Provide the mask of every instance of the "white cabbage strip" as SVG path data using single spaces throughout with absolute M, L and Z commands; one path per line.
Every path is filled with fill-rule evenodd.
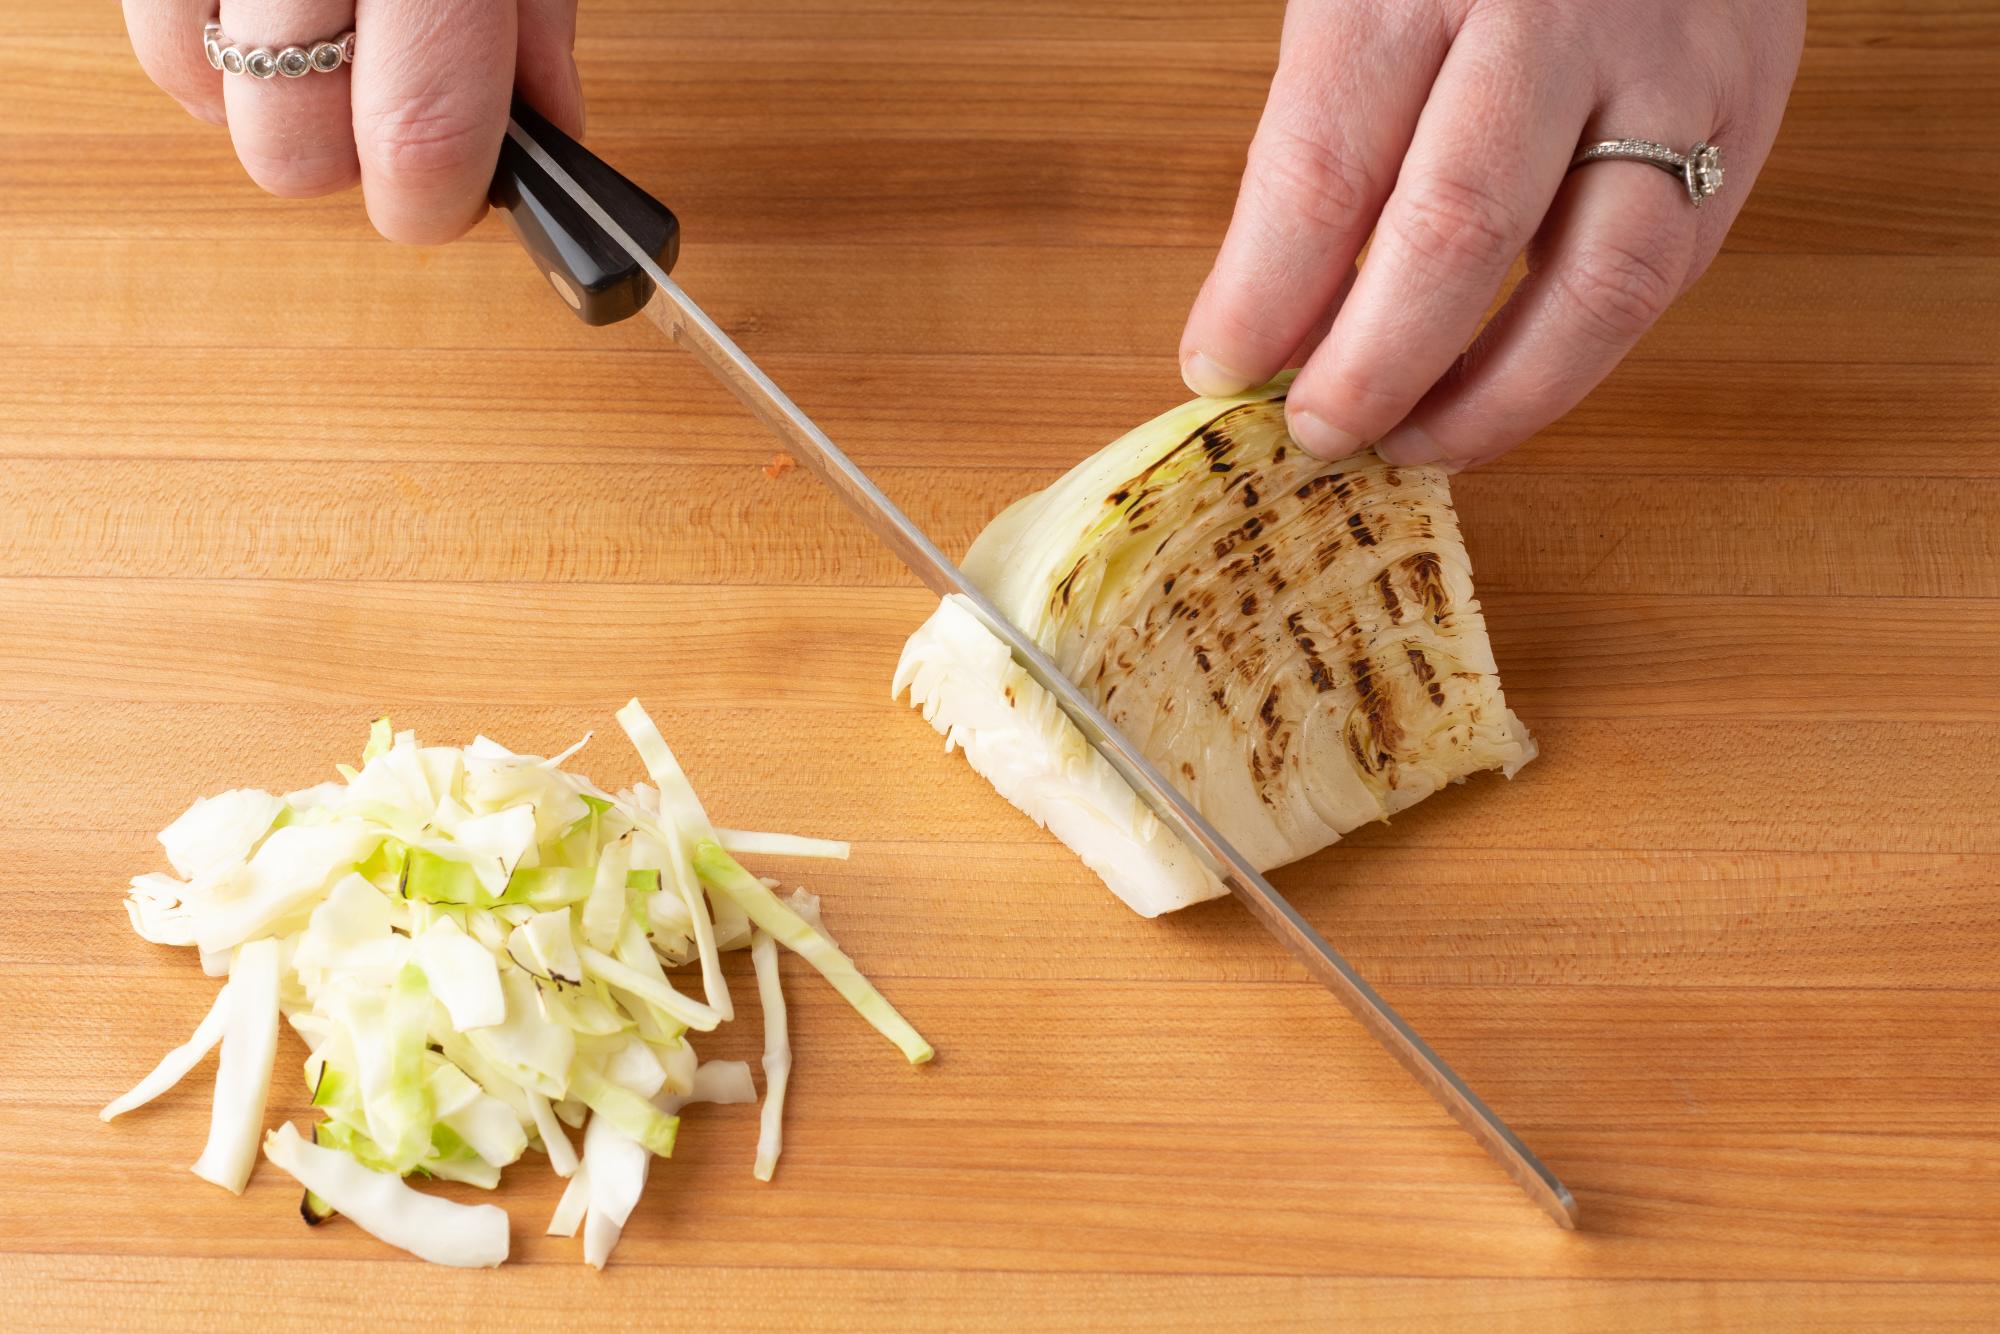
M 509 1221 L 506 1212 L 493 1205 L 466 1206 L 417 1192 L 392 1173 L 371 1171 L 344 1153 L 307 1143 L 288 1121 L 265 1136 L 265 1154 L 306 1188 L 372 1235 L 431 1262 L 460 1267 L 493 1267 L 506 1260 L 509 1247 Z
M 308 1223 L 343 1215 L 376 1237 L 439 1264 L 490 1267 L 508 1257 L 508 1218 L 497 1206 L 465 1206 L 414 1190 L 406 1179 L 434 1177 L 488 1189 L 532 1146 L 569 1182 L 548 1232 L 569 1238 L 582 1230 L 585 1260 L 602 1267 L 635 1211 L 654 1159 L 672 1154 L 684 1105 L 758 1100 L 748 1063 L 699 1061 L 691 1039 L 733 1018 L 720 953 L 749 949 L 764 1018 L 764 1102 L 754 1172 L 767 1181 L 775 1168 L 791 1051 L 778 971 L 778 945 L 797 952 L 914 1064 L 932 1049 L 831 940 L 809 895 L 783 901 L 737 857 L 847 858 L 845 842 L 715 827 L 654 721 L 635 700 L 618 714 L 652 781 L 614 795 L 561 768 L 578 746 L 550 759 L 518 754 L 482 737 L 466 748 L 426 747 L 378 719 L 358 769 L 337 765 L 342 778 L 281 797 L 244 788 L 198 802 L 161 835 L 176 875 L 139 875 L 126 905 L 136 932 L 153 943 L 198 949 L 204 972 L 228 978 L 191 1038 L 100 1114 L 108 1121 L 160 1097 L 219 1046 L 209 1137 L 194 1171 L 240 1194 L 262 1152 L 304 1187 Z M 319 1116 L 309 1141 L 289 1124 L 264 1133 L 281 1016 L 307 1044 L 306 1085 Z M 699 978 L 678 986 L 669 971 L 685 967 Z M 565 1126 L 583 1131 L 581 1155 Z

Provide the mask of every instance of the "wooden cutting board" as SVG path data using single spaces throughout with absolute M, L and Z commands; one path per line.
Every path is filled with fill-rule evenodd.
M 1281 883 L 1574 1188 L 1587 1228 L 1563 1235 L 1231 904 L 1138 921 L 888 698 L 892 662 L 931 602 L 806 475 L 764 476 L 773 444 L 648 327 L 587 331 L 566 316 L 495 224 L 434 253 L 375 240 L 352 197 L 283 204 L 242 180 L 219 133 L 185 120 L 125 56 L 113 7 L 12 0 L 0 19 L 0 1063 L 0 1323 L 24 1327 L 861 1326 L 1231 1327 L 1362 1318 L 1422 1327 L 1948 1326 L 2000 1317 L 2000 164 L 2000 14 L 1983 0 L 1819 3 L 1791 116 L 1758 192 L 1712 272 L 1581 411 L 1456 491 L 1509 694 L 1545 752 L 1516 782 L 1476 781 L 1281 875 Z M 772 1185 L 751 1179 L 754 1108 L 693 1114 L 605 1274 L 541 1232 L 558 1190 L 534 1160 L 508 1180 L 517 1262 L 496 1274 L 424 1270 L 343 1223 L 308 1231 L 272 1170 L 235 1200 L 187 1173 L 207 1124 L 207 1076 L 113 1127 L 94 1112 L 187 1034 L 215 991 L 190 957 L 136 940 L 119 905 L 126 878 L 164 865 L 151 835 L 196 796 L 233 785 L 303 786 L 357 751 L 376 713 L 454 744 L 478 731 L 543 751 L 599 729 L 583 768 L 610 783 L 639 775 L 609 716 L 631 694 L 653 705 L 721 819 L 854 839 L 847 865 L 772 867 L 824 894 L 834 931 L 941 1052 L 915 1071 L 800 969 L 790 971 L 798 1052 L 784 1162 Z M 584 0 L 581 54 L 595 146 L 682 211 L 685 285 L 951 549 L 1008 499 L 1181 397 L 1172 356 L 1185 307 L 1220 234 L 1275 50 L 1278 4 Z M 303 1114 L 296 1040 L 285 1037 L 273 1116 Z M 753 1055 L 753 1023 L 704 1054 Z

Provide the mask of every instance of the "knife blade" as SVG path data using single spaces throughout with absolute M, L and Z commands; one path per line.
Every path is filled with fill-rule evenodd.
M 562 298 L 589 324 L 604 324 L 641 312 L 720 381 L 860 517 L 927 587 L 941 596 L 955 596 L 994 634 L 1145 804 L 1412 1076 L 1555 1222 L 1567 1229 L 1577 1226 L 1578 1210 L 1568 1189 L 1361 975 L 1117 728 L 1024 631 L 1017 627 L 668 275 L 678 253 L 679 226 L 671 211 L 516 99 L 491 196 Z

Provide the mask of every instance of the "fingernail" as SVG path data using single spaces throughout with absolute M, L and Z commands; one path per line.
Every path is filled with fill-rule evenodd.
M 1322 459 L 1335 460 L 1354 454 L 1363 448 L 1363 443 L 1357 436 L 1336 427 L 1315 413 L 1303 409 L 1287 413 L 1287 422 L 1292 438 L 1310 453 Z
M 1375 446 L 1376 453 L 1386 462 L 1402 466 L 1416 466 L 1437 463 L 1445 459 L 1445 453 L 1434 438 L 1419 428 L 1406 424 L 1397 427 L 1382 438 Z
M 1240 393 L 1251 387 L 1253 381 L 1248 377 L 1222 367 L 1205 354 L 1198 351 L 1188 355 L 1181 363 L 1184 384 L 1197 395 L 1208 397 L 1226 397 Z

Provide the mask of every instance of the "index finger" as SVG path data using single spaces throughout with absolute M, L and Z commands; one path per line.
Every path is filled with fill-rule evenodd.
M 1395 426 L 1465 350 L 1514 261 L 1535 232 L 1560 184 L 1591 105 L 1585 82 L 1550 68 L 1552 54 L 1539 27 L 1521 19 L 1518 28 L 1490 20 L 1462 30 L 1439 75 L 1358 279 L 1329 336 L 1307 362 L 1288 396 L 1288 421 L 1299 444 L 1324 458 L 1350 454 Z
M 1191 310 L 1181 345 L 1182 374 L 1194 392 L 1222 396 L 1264 381 L 1281 368 L 1332 307 L 1384 199 L 1446 49 L 1448 36 L 1428 5 L 1377 8 L 1318 0 L 1289 7 L 1279 65 L 1246 167 L 1236 208 L 1217 259 Z
M 358 0 L 355 23 L 358 36 L 352 76 L 353 126 L 368 214 L 379 232 L 390 239 L 417 244 L 437 244 L 462 234 L 481 216 L 504 132 L 512 87 L 517 36 L 514 0 Z

